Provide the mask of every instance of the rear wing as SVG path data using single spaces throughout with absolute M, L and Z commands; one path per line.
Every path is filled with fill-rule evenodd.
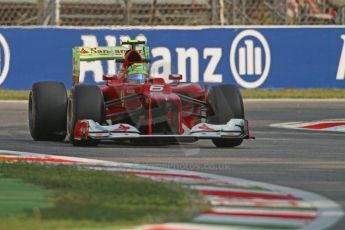
M 79 84 L 80 68 L 80 62 L 86 61 L 87 62 L 102 60 L 114 60 L 117 62 L 123 62 L 126 53 L 130 48 L 123 46 L 115 46 L 111 47 L 105 46 L 98 47 L 93 47 L 95 48 L 87 47 L 77 47 L 73 48 L 73 85 Z M 150 61 L 149 46 L 136 46 L 135 49 L 140 54 L 143 61 L 146 62 Z M 123 40 L 122 44 L 131 44 L 129 45 L 138 44 L 144 44 L 140 41 L 132 40 L 124 41 Z

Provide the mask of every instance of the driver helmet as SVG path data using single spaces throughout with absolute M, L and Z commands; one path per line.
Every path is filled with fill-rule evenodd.
M 145 64 L 141 63 L 135 63 L 128 67 L 127 72 L 127 80 L 131 82 L 138 83 L 144 83 L 147 78 L 149 77 L 148 70 Z

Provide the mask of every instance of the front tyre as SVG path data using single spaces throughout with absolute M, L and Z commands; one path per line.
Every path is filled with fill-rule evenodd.
M 233 85 L 218 85 L 220 86 L 215 86 L 210 89 L 208 96 L 208 102 L 210 107 L 213 112 L 209 115 L 208 119 L 208 123 L 213 124 L 225 124 L 231 119 L 235 118 L 240 119 L 244 119 L 244 110 L 243 101 L 242 97 L 238 88 Z M 212 140 L 212 141 L 216 147 L 233 147 L 238 146 L 244 141 L 241 139 L 217 138 Z
M 85 140 L 74 140 L 74 131 L 77 120 L 89 119 L 102 124 L 104 120 L 105 115 L 104 114 L 104 98 L 100 88 L 95 85 L 79 84 L 74 87 L 71 91 L 71 96 L 68 102 L 67 127 L 69 139 L 72 144 L 76 146 L 96 146 L 99 144 L 99 140 L 88 138 Z
M 28 116 L 30 133 L 32 137 L 35 141 L 63 141 L 66 136 L 66 124 L 67 102 L 67 94 L 66 89 L 63 83 L 55 82 L 47 82 L 42 82 L 34 83 L 32 87 L 29 97 L 29 101 Z

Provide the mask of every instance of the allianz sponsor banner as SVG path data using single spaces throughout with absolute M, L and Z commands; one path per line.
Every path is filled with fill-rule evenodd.
M 244 88 L 345 88 L 345 27 L 232 27 L 218 28 L 214 27 L 168 28 L 127 28 L 123 27 L 110 29 L 102 28 L 89 29 L 85 28 L 36 28 L 2 27 L 0 31 L 0 88 L 15 89 L 29 89 L 33 82 L 44 80 L 63 81 L 67 87 L 71 87 L 72 71 L 72 48 L 76 46 L 112 46 L 119 45 L 120 39 L 134 38 L 147 40 L 151 50 L 151 71 L 153 76 L 168 78 L 168 73 L 179 73 L 183 75 L 185 81 L 216 84 L 225 83 L 232 83 Z M 113 61 L 82 63 L 80 67 L 81 71 L 81 80 L 88 82 L 101 82 L 103 73 L 117 73 L 118 67 Z

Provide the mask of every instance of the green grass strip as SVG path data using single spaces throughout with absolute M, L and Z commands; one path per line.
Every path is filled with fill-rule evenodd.
M 39 186 L 22 182 L 21 180 L 16 179 L 0 178 L 0 217 L 9 216 L 16 214 L 20 214 L 30 209 L 31 210 L 49 208 L 54 206 L 54 194 L 51 192 Z
M 0 88 L 0 100 L 28 100 L 29 96 L 29 91 L 27 90 L 1 90 Z
M 12 163 L 11 164 L 0 162 L 0 176 L 2 180 L 9 178 L 19 179 L 26 183 L 42 186 L 55 194 L 54 207 L 44 207 L 26 208 L 25 215 L 8 217 L 0 217 L 0 229 L 14 230 L 23 229 L 24 225 L 26 230 L 47 229 L 98 229 L 102 228 L 117 229 L 121 226 L 129 226 L 170 221 L 189 221 L 194 217 L 207 208 L 207 204 L 203 197 L 195 191 L 183 188 L 179 185 L 171 183 L 161 183 L 131 175 L 119 173 L 89 170 L 68 166 L 44 166 L 40 164 Z
M 345 89 L 277 89 L 273 90 L 267 89 L 261 89 L 247 90 L 241 90 L 243 98 L 252 99 L 282 99 L 286 98 L 299 99 L 345 99 Z

